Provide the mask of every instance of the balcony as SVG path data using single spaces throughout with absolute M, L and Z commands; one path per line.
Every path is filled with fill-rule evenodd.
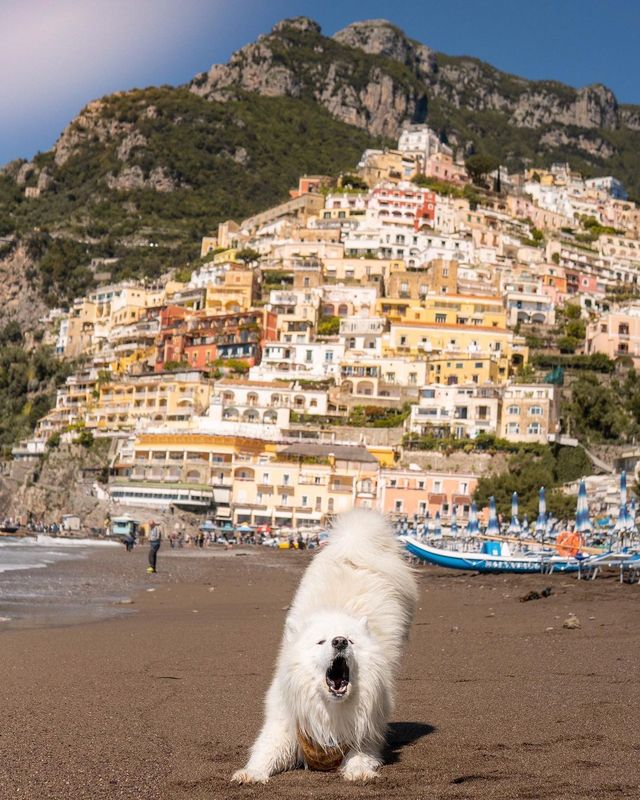
M 353 488 L 351 485 L 341 484 L 333 484 L 329 486 L 329 491 L 333 493 L 351 494 L 353 492 Z

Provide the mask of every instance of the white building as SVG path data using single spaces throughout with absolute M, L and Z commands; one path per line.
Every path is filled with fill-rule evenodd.
M 451 156 L 453 155 L 452 149 L 440 141 L 436 133 L 426 125 L 413 124 L 405 126 L 400 135 L 398 143 L 398 149 L 401 153 L 414 157 L 420 164 L 419 172 L 424 172 L 426 164 L 428 158 L 436 153 L 444 153 Z
M 475 384 L 444 385 L 436 384 L 424 387 L 421 391 L 418 405 L 413 405 L 408 422 L 409 431 L 423 435 L 452 436 L 459 438 L 474 438 L 480 433 L 495 433 L 498 429 L 500 394 L 498 387 L 481 387 Z

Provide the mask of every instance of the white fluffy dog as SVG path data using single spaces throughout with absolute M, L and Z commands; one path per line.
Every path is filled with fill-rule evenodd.
M 245 767 L 231 777 L 237 783 L 266 782 L 271 775 L 300 766 L 325 770 L 340 768 L 343 778 L 353 781 L 372 779 L 381 763 L 387 718 L 391 709 L 394 681 L 415 605 L 416 591 L 414 576 L 382 516 L 370 511 L 355 510 L 339 519 L 330 536 L 328 545 L 316 555 L 304 575 L 286 619 L 284 634 L 274 677 L 266 698 L 265 721 Z

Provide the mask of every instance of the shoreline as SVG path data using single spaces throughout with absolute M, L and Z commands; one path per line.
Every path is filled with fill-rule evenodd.
M 564 576 L 475 576 L 428 568 L 417 570 L 421 598 L 397 687 L 397 702 L 390 729 L 388 759 L 377 781 L 367 786 L 349 786 L 336 775 L 298 771 L 274 777 L 267 786 L 231 788 L 228 776 L 242 764 L 261 723 L 263 699 L 277 653 L 285 614 L 310 553 L 266 551 L 160 552 L 158 575 L 146 576 L 146 547 L 128 555 L 123 549 L 99 558 L 54 564 L 79 590 L 98 593 L 105 584 L 128 594 L 134 602 L 119 610 L 132 611 L 102 621 L 53 627 L 0 629 L 0 671 L 3 693 L 3 735 L 0 739 L 0 797 L 168 800 L 243 797 L 269 800 L 307 798 L 495 798 L 499 800 L 636 797 L 640 786 L 637 656 L 640 639 L 637 587 L 606 579 L 583 583 Z M 551 585 L 551 597 L 520 603 L 522 596 Z M 581 628 L 569 631 L 561 626 L 570 612 L 579 616 Z

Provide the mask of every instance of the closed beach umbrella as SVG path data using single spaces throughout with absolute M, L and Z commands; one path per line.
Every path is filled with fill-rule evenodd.
M 545 490 L 542 486 L 539 491 L 539 505 L 538 516 L 536 521 L 535 530 L 536 534 L 543 536 L 546 532 L 547 522 L 546 505 Z
M 619 533 L 629 532 L 631 520 L 627 502 L 627 491 L 626 472 L 622 470 L 620 477 L 620 496 L 618 516 L 614 528 L 614 532 Z
M 636 524 L 636 502 L 635 498 L 632 498 L 629 504 L 628 509 L 629 530 L 632 534 L 637 535 L 638 531 Z
M 475 501 L 471 503 L 471 504 L 467 527 L 466 532 L 469 537 L 477 536 L 479 533 L 479 529 L 477 513 L 477 507 Z
M 589 516 L 586 486 L 584 479 L 580 481 L 576 510 L 576 530 L 580 533 L 590 533 L 592 530 L 592 525 Z
M 436 512 L 435 516 L 434 527 L 434 534 L 433 534 L 435 538 L 440 538 L 442 535 L 441 521 L 440 512 Z
M 508 533 L 514 536 L 519 536 L 521 533 L 521 526 L 518 517 L 518 497 L 517 492 L 513 492 L 511 506 L 511 521 L 508 529 Z
M 529 522 L 528 517 L 525 513 L 523 520 L 521 528 L 522 528 L 522 535 L 524 536 L 528 535 L 529 531 Z
M 489 517 L 486 532 L 486 536 L 500 536 L 500 531 L 496 509 L 495 499 L 492 495 L 489 499 Z
M 458 537 L 457 512 L 457 507 L 455 504 L 452 509 L 450 529 L 450 533 L 452 537 Z

